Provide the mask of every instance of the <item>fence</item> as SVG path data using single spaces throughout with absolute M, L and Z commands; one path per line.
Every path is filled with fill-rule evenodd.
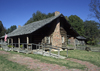
M 96 52 L 100 52 L 100 47 L 93 47 L 95 48 L 91 48 L 90 47 L 91 51 Z
M 85 50 L 86 46 L 76 46 L 76 49 L 81 50 Z
M 35 49 L 38 53 L 40 49 L 41 51 L 42 49 L 42 55 L 44 55 L 45 48 L 46 50 L 48 47 L 49 51 L 49 55 L 51 55 L 51 50 L 53 49 L 58 51 L 58 56 L 60 56 L 60 49 L 67 49 L 66 55 L 67 54 L 66 56 L 68 57 L 68 49 L 66 47 L 62 47 L 52 46 L 53 45 L 48 46 L 44 44 L 40 44 L 30 43 L 29 44 L 25 43 L 20 43 L 20 44 L 18 43 L 10 43 L 6 45 L 12 45 L 12 50 L 14 50 L 14 49 L 19 51 L 21 44 L 22 46 L 24 47 L 21 48 L 21 52 L 24 52 L 22 50 L 28 49 L 26 50 L 31 51 L 34 49 L 31 47 L 35 47 Z M 19 48 L 19 49 L 15 49 L 15 48 Z

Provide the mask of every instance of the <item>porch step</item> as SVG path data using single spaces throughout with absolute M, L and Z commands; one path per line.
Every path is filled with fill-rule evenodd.
M 65 59 L 66 57 L 59 55 L 51 53 L 45 51 L 39 50 L 41 51 L 37 50 L 39 51 L 35 50 L 37 51 L 33 51 L 33 54 L 40 54 L 40 55 L 52 57 L 61 59 Z

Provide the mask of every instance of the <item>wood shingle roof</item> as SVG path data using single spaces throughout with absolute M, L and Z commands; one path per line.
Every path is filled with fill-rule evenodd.
M 57 15 L 59 16 L 55 16 L 42 20 L 30 23 L 31 24 L 25 25 L 23 26 L 18 28 L 12 32 L 6 35 L 9 37 L 17 36 L 22 35 L 29 34 L 37 30 L 42 27 L 51 22 L 55 19 L 62 15 L 62 14 Z M 4 37 L 3 35 L 2 37 Z
M 23 26 L 18 28 L 12 32 L 8 34 L 7 33 L 7 37 L 11 37 L 23 35 L 30 34 L 34 32 L 44 26 L 48 24 L 56 19 L 60 17 L 62 17 L 66 20 L 64 21 L 67 21 L 63 15 L 64 14 L 60 14 L 56 16 L 55 16 L 42 20 L 30 23 L 31 24 L 25 25 Z M 80 35 L 73 29 L 69 30 L 71 31 L 67 30 L 67 32 L 71 32 L 70 31 L 72 32 L 71 36 L 73 33 L 73 31 L 76 35 Z M 0 37 L 3 38 L 4 38 L 4 36 Z M 69 29 L 71 28 L 67 27 L 65 28 L 69 28 Z M 66 23 L 69 24 L 71 26 L 68 22 Z

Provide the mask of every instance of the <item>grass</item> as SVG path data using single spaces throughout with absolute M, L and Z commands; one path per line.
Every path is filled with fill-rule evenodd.
M 98 66 L 99 68 L 100 66 L 100 52 L 89 52 L 82 50 L 69 50 L 68 53 L 68 58 L 73 58 L 85 61 L 87 61 L 93 64 Z M 61 51 L 61 55 L 66 56 L 66 51 Z M 52 53 L 56 53 L 58 52 L 54 52 Z
M 40 55 L 32 54 L 27 54 L 29 55 L 21 53 L 12 52 L 10 53 L 17 54 L 18 54 L 30 57 L 34 59 L 37 59 L 41 61 L 42 62 L 53 64 L 57 64 L 61 66 L 65 66 L 65 67 L 70 69 L 71 68 L 82 69 L 83 71 L 86 67 L 85 66 L 78 63 L 67 60 L 62 59 L 58 59 L 50 57 L 48 57 Z
M 10 61 L 8 60 L 7 59 L 7 55 L 0 55 L 0 71 L 34 71 L 27 68 L 26 67 L 26 66 L 21 65 Z

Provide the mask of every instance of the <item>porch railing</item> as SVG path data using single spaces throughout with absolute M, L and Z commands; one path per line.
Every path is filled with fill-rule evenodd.
M 17 43 L 9 43 L 9 45 L 12 45 L 12 48 L 16 48 L 14 47 L 19 48 L 20 48 L 20 45 L 23 45 L 22 49 L 25 50 L 25 48 L 29 50 L 33 50 L 32 47 L 32 46 L 35 47 L 37 52 L 38 52 L 38 50 L 42 49 L 42 55 L 44 55 L 45 48 L 46 50 L 48 47 L 49 51 L 49 55 L 51 55 L 51 50 L 53 49 L 58 51 L 58 55 L 57 53 L 58 57 L 60 54 L 60 49 L 67 49 L 66 53 L 67 55 L 66 56 L 68 57 L 68 48 L 64 47 L 53 46 L 51 45 L 48 46 L 44 44 L 40 44 L 30 43 L 29 44 L 25 43 L 19 43 L 21 44 Z

